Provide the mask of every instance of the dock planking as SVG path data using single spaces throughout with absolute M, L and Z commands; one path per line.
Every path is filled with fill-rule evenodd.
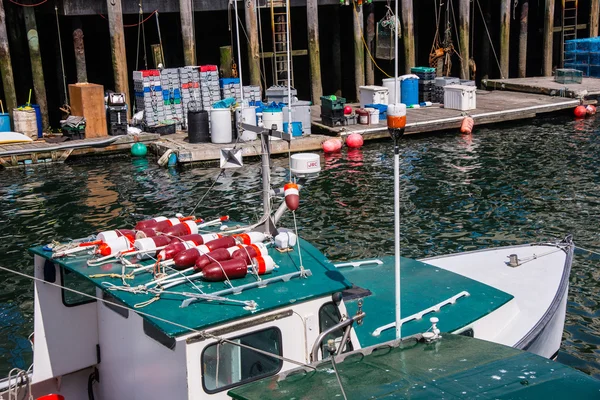
M 600 79 L 583 77 L 581 84 L 563 84 L 554 81 L 554 77 L 532 77 L 530 78 L 494 79 L 483 80 L 482 83 L 487 90 L 501 90 L 534 94 L 571 98 L 591 97 L 600 96 Z

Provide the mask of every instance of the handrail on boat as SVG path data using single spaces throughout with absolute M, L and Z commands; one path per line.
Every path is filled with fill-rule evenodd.
M 351 317 L 346 319 L 331 327 L 322 332 L 317 338 L 314 343 L 312 347 L 311 354 L 311 362 L 315 362 L 318 357 L 318 351 L 323 340 L 326 336 L 340 329 L 345 328 L 345 329 L 341 344 L 336 353 L 336 355 L 339 355 L 344 347 L 348 339 L 352 326 L 354 322 L 360 322 L 366 316 L 366 312 L 359 312 Z

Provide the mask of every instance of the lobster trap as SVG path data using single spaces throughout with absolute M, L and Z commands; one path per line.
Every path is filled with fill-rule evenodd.
M 394 36 L 397 18 L 391 15 L 387 15 L 377 23 L 376 34 L 376 42 L 375 57 L 379 59 L 392 60 L 395 58 L 395 36 Z M 398 38 L 401 38 L 400 22 L 398 19 Z

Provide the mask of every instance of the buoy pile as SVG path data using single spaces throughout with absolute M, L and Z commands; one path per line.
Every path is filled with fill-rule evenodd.
M 583 105 L 579 105 L 581 106 L 577 106 L 574 110 L 574 114 L 576 118 L 583 118 L 587 116 L 592 116 L 596 114 L 596 107 L 593 105 L 589 105 L 585 106 Z

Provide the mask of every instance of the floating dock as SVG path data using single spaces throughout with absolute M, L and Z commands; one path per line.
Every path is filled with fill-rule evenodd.
M 527 93 L 570 98 L 583 98 L 596 97 L 600 96 L 600 79 L 596 78 L 583 78 L 581 84 L 562 84 L 554 81 L 554 77 L 534 77 L 530 78 L 494 79 L 482 80 L 482 85 L 489 90 L 498 90 Z

